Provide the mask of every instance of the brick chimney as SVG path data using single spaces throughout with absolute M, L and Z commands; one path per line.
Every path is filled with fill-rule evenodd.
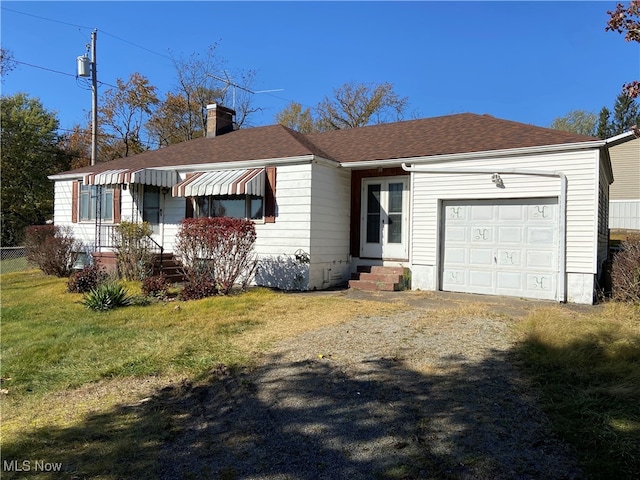
M 207 105 L 207 128 L 206 137 L 215 137 L 233 131 L 234 127 L 234 121 L 235 111 L 231 109 L 212 103 L 214 104 Z

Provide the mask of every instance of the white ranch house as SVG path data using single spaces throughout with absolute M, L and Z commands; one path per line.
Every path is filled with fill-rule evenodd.
M 255 250 L 261 260 L 255 283 L 282 289 L 324 289 L 349 282 L 354 286 L 376 285 L 384 286 L 383 279 L 374 271 L 357 280 L 357 270 L 370 266 L 399 267 L 410 273 L 411 288 L 512 296 L 592 304 L 608 254 L 608 220 L 609 188 L 613 178 L 608 149 L 634 139 L 632 133 L 604 140 L 468 113 L 313 134 L 301 134 L 280 125 L 232 130 L 232 111 L 212 104 L 207 137 L 51 176 L 55 183 L 54 224 L 70 226 L 90 251 L 104 255 L 110 250 L 103 239 L 105 229 L 121 221 L 149 221 L 154 227 L 153 239 L 170 253 L 182 219 L 192 216 L 230 215 L 254 219 L 258 236 Z

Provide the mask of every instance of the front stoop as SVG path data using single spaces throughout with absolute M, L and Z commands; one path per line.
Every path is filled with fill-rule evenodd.
M 154 261 L 154 265 L 153 274 L 155 275 L 164 274 L 169 283 L 177 283 L 185 281 L 182 271 L 182 266 L 172 253 L 164 253 L 162 254 L 157 254 Z
M 349 287 L 355 289 L 371 291 L 399 291 L 406 288 L 404 278 L 406 268 L 400 267 L 368 266 L 359 266 L 356 273 L 352 273 L 349 283 Z

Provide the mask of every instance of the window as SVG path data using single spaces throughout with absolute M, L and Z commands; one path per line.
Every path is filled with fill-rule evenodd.
M 143 221 L 153 224 L 160 224 L 160 187 L 145 185 L 143 197 Z
M 100 218 L 105 221 L 114 221 L 114 189 L 111 187 L 91 185 L 80 185 L 79 200 L 79 217 L 80 221 L 92 221 L 97 219 L 98 206 L 100 210 Z M 98 203 L 99 198 L 102 200 Z
M 263 218 L 263 197 L 245 195 L 227 195 L 223 196 L 212 196 L 196 197 L 196 217 L 222 217 L 245 218 L 254 220 Z

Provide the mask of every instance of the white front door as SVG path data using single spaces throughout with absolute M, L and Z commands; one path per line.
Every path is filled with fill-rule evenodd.
M 392 259 L 408 259 L 408 200 L 409 196 L 408 185 L 408 177 L 394 177 L 380 178 L 376 177 L 363 179 L 362 186 L 361 247 L 360 256 L 369 258 Z

